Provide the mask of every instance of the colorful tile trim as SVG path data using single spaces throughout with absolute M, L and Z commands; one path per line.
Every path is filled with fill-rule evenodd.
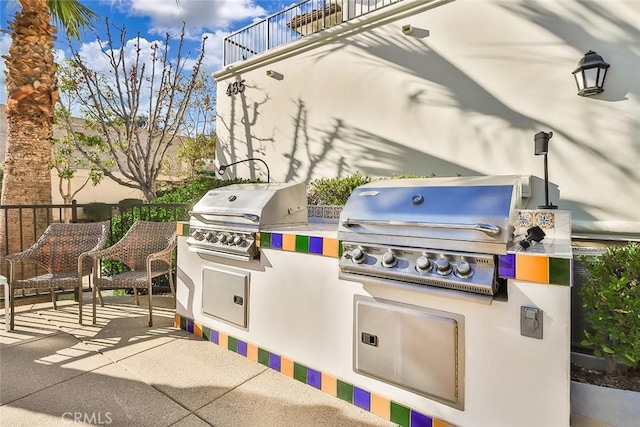
M 403 427 L 456 427 L 444 421 L 422 413 L 400 403 L 393 401 L 335 377 L 329 374 L 296 362 L 283 356 L 215 330 L 189 319 L 176 314 L 174 320 L 174 326 L 188 332 L 202 331 L 199 336 L 204 340 L 210 341 L 247 358 L 284 374 L 306 384 L 397 424 Z
M 261 232 L 256 240 L 257 246 L 261 248 L 280 249 L 280 250 L 325 256 L 335 258 L 341 257 L 340 243 L 337 239 L 315 236 L 275 233 Z
M 189 231 L 190 231 L 188 223 L 181 222 L 177 222 L 177 235 L 180 236 L 189 236 Z
M 541 255 L 515 254 L 499 255 L 499 276 L 508 279 L 514 279 L 545 284 L 568 286 L 572 286 L 571 273 L 572 260 L 568 258 L 558 258 Z

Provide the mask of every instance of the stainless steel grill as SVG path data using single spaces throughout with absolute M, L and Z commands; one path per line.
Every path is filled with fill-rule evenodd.
M 461 295 L 483 301 L 491 301 L 497 290 L 497 255 L 506 253 L 507 245 L 512 238 L 515 220 L 515 213 L 521 198 L 520 178 L 516 176 L 496 176 L 492 177 L 469 177 L 387 180 L 370 183 L 357 188 L 351 195 L 341 213 L 338 234 L 343 246 L 343 254 L 339 262 L 340 279 L 389 285 L 418 287 L 438 293 Z
M 190 250 L 203 254 L 248 261 L 260 255 L 256 246 L 256 234 L 265 228 L 289 225 L 303 225 L 307 223 L 306 188 L 304 184 L 235 184 L 211 190 L 195 204 L 190 214 L 190 235 L 187 240 Z

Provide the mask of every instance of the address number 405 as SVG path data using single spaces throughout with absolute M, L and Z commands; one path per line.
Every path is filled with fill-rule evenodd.
M 229 84 L 226 91 L 227 96 L 230 96 L 235 95 L 244 91 L 246 87 L 244 83 L 245 82 L 244 78 L 243 80 L 237 81 Z

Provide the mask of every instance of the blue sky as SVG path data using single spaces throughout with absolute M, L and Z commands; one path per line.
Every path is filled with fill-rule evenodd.
M 115 27 L 126 27 L 127 39 L 133 39 L 139 31 L 142 38 L 150 43 L 163 40 L 166 33 L 178 36 L 183 22 L 186 24 L 186 31 L 191 58 L 196 58 L 204 34 L 208 37 L 205 52 L 204 68 L 209 74 L 220 69 L 222 65 L 222 41 L 225 36 L 257 20 L 283 9 L 298 1 L 260 0 L 180 0 L 176 2 L 172 0 L 81 0 L 81 2 L 94 11 L 99 17 L 95 24 L 96 31 L 104 38 L 105 22 L 106 16 Z M 17 0 L 0 0 L 0 28 L 7 29 L 7 20 L 11 20 L 18 7 Z M 98 54 L 95 35 L 89 30 L 82 38 L 82 50 L 89 57 Z M 4 59 L 0 59 L 0 104 L 6 104 L 4 65 Z M 0 32 L 0 55 L 7 55 L 10 45 L 10 38 L 8 34 Z M 60 34 L 60 39 L 56 45 L 58 58 L 70 57 L 64 38 Z

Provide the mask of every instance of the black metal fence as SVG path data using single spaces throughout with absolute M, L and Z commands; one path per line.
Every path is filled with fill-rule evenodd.
M 122 237 L 134 222 L 139 220 L 158 221 L 181 221 L 188 220 L 188 211 L 190 206 L 183 204 L 125 203 L 114 204 L 100 203 L 79 204 L 74 201 L 71 205 L 62 204 L 40 205 L 4 205 L 0 206 L 1 223 L 3 228 L 0 232 L 3 237 L 0 249 L 0 256 L 12 253 L 20 252 L 30 247 L 40 236 L 49 224 L 57 222 L 95 222 L 109 220 L 111 224 L 108 245 L 115 243 Z M 35 265 L 31 268 L 22 266 L 22 271 L 16 273 L 22 277 L 28 277 L 44 273 L 41 268 Z M 50 292 L 35 291 L 23 293 L 17 297 L 37 299 L 43 294 L 48 296 Z M 0 264 L 0 274 L 8 277 L 8 263 L 3 260 Z M 107 271 L 122 268 L 112 263 L 106 266 Z M 4 289 L 0 287 L 0 300 L 4 302 Z

